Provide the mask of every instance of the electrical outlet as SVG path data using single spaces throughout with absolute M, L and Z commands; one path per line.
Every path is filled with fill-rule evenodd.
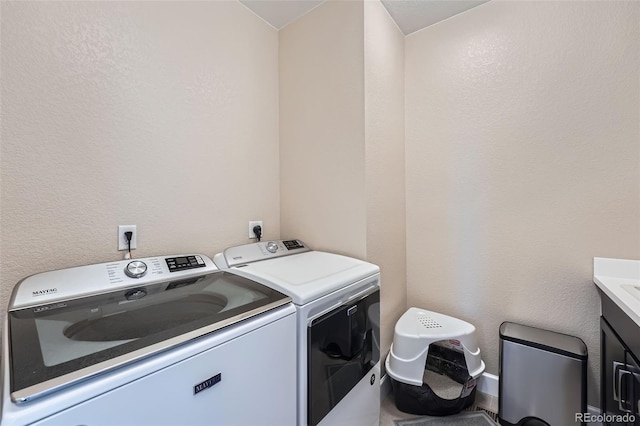
M 249 238 L 254 239 L 258 237 L 254 234 L 253 228 L 256 226 L 260 226 L 262 229 L 262 234 L 263 236 L 265 232 L 264 228 L 263 223 L 262 221 L 249 221 L 249 229 L 248 227 L 249 233 Z
M 136 249 L 137 245 L 137 234 L 136 225 L 119 225 L 118 228 L 118 250 L 121 251 L 128 250 L 129 246 L 127 240 L 125 236 L 125 232 L 132 232 L 131 245 L 131 250 Z

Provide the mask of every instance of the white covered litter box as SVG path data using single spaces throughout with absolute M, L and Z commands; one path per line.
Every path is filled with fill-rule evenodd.
M 412 307 L 396 323 L 393 343 L 385 364 L 387 373 L 391 377 L 395 396 L 395 402 L 398 409 L 405 412 L 422 415 L 443 415 L 454 414 L 471 405 L 475 399 L 476 381 L 484 371 L 485 365 L 481 359 L 474 326 L 462 320 L 434 312 Z

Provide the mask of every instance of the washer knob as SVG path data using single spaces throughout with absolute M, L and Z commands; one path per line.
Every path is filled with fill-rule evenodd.
M 277 252 L 278 248 L 278 246 L 276 242 L 275 242 L 272 241 L 267 243 L 266 248 L 270 253 L 274 253 Z
M 147 271 L 147 266 L 144 262 L 135 260 L 131 262 L 126 266 L 124 271 L 126 275 L 132 278 L 139 278 L 145 275 Z

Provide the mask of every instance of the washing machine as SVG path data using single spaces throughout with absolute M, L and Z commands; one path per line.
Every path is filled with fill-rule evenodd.
M 295 388 L 296 384 L 296 311 L 289 296 L 230 271 L 221 271 L 203 254 L 155 257 L 98 264 L 41 273 L 28 277 L 16 285 L 3 323 L 1 378 L 1 425 L 213 425 L 288 425 L 296 422 Z
M 240 276 L 256 281 L 291 297 L 297 310 L 298 425 L 378 425 L 380 401 L 380 351 L 379 347 L 380 283 L 380 271 L 378 266 L 364 261 L 336 254 L 312 250 L 299 240 L 278 240 L 231 247 L 214 257 L 214 262 L 222 269 L 233 271 Z

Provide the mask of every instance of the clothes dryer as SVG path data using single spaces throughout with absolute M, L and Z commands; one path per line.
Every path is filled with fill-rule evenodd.
M 378 266 L 358 259 L 331 253 L 310 250 L 301 240 L 278 240 L 231 247 L 213 257 L 219 267 L 270 287 L 291 297 L 297 310 L 298 425 L 379 425 L 380 383 L 379 317 L 380 313 L 380 270 Z

